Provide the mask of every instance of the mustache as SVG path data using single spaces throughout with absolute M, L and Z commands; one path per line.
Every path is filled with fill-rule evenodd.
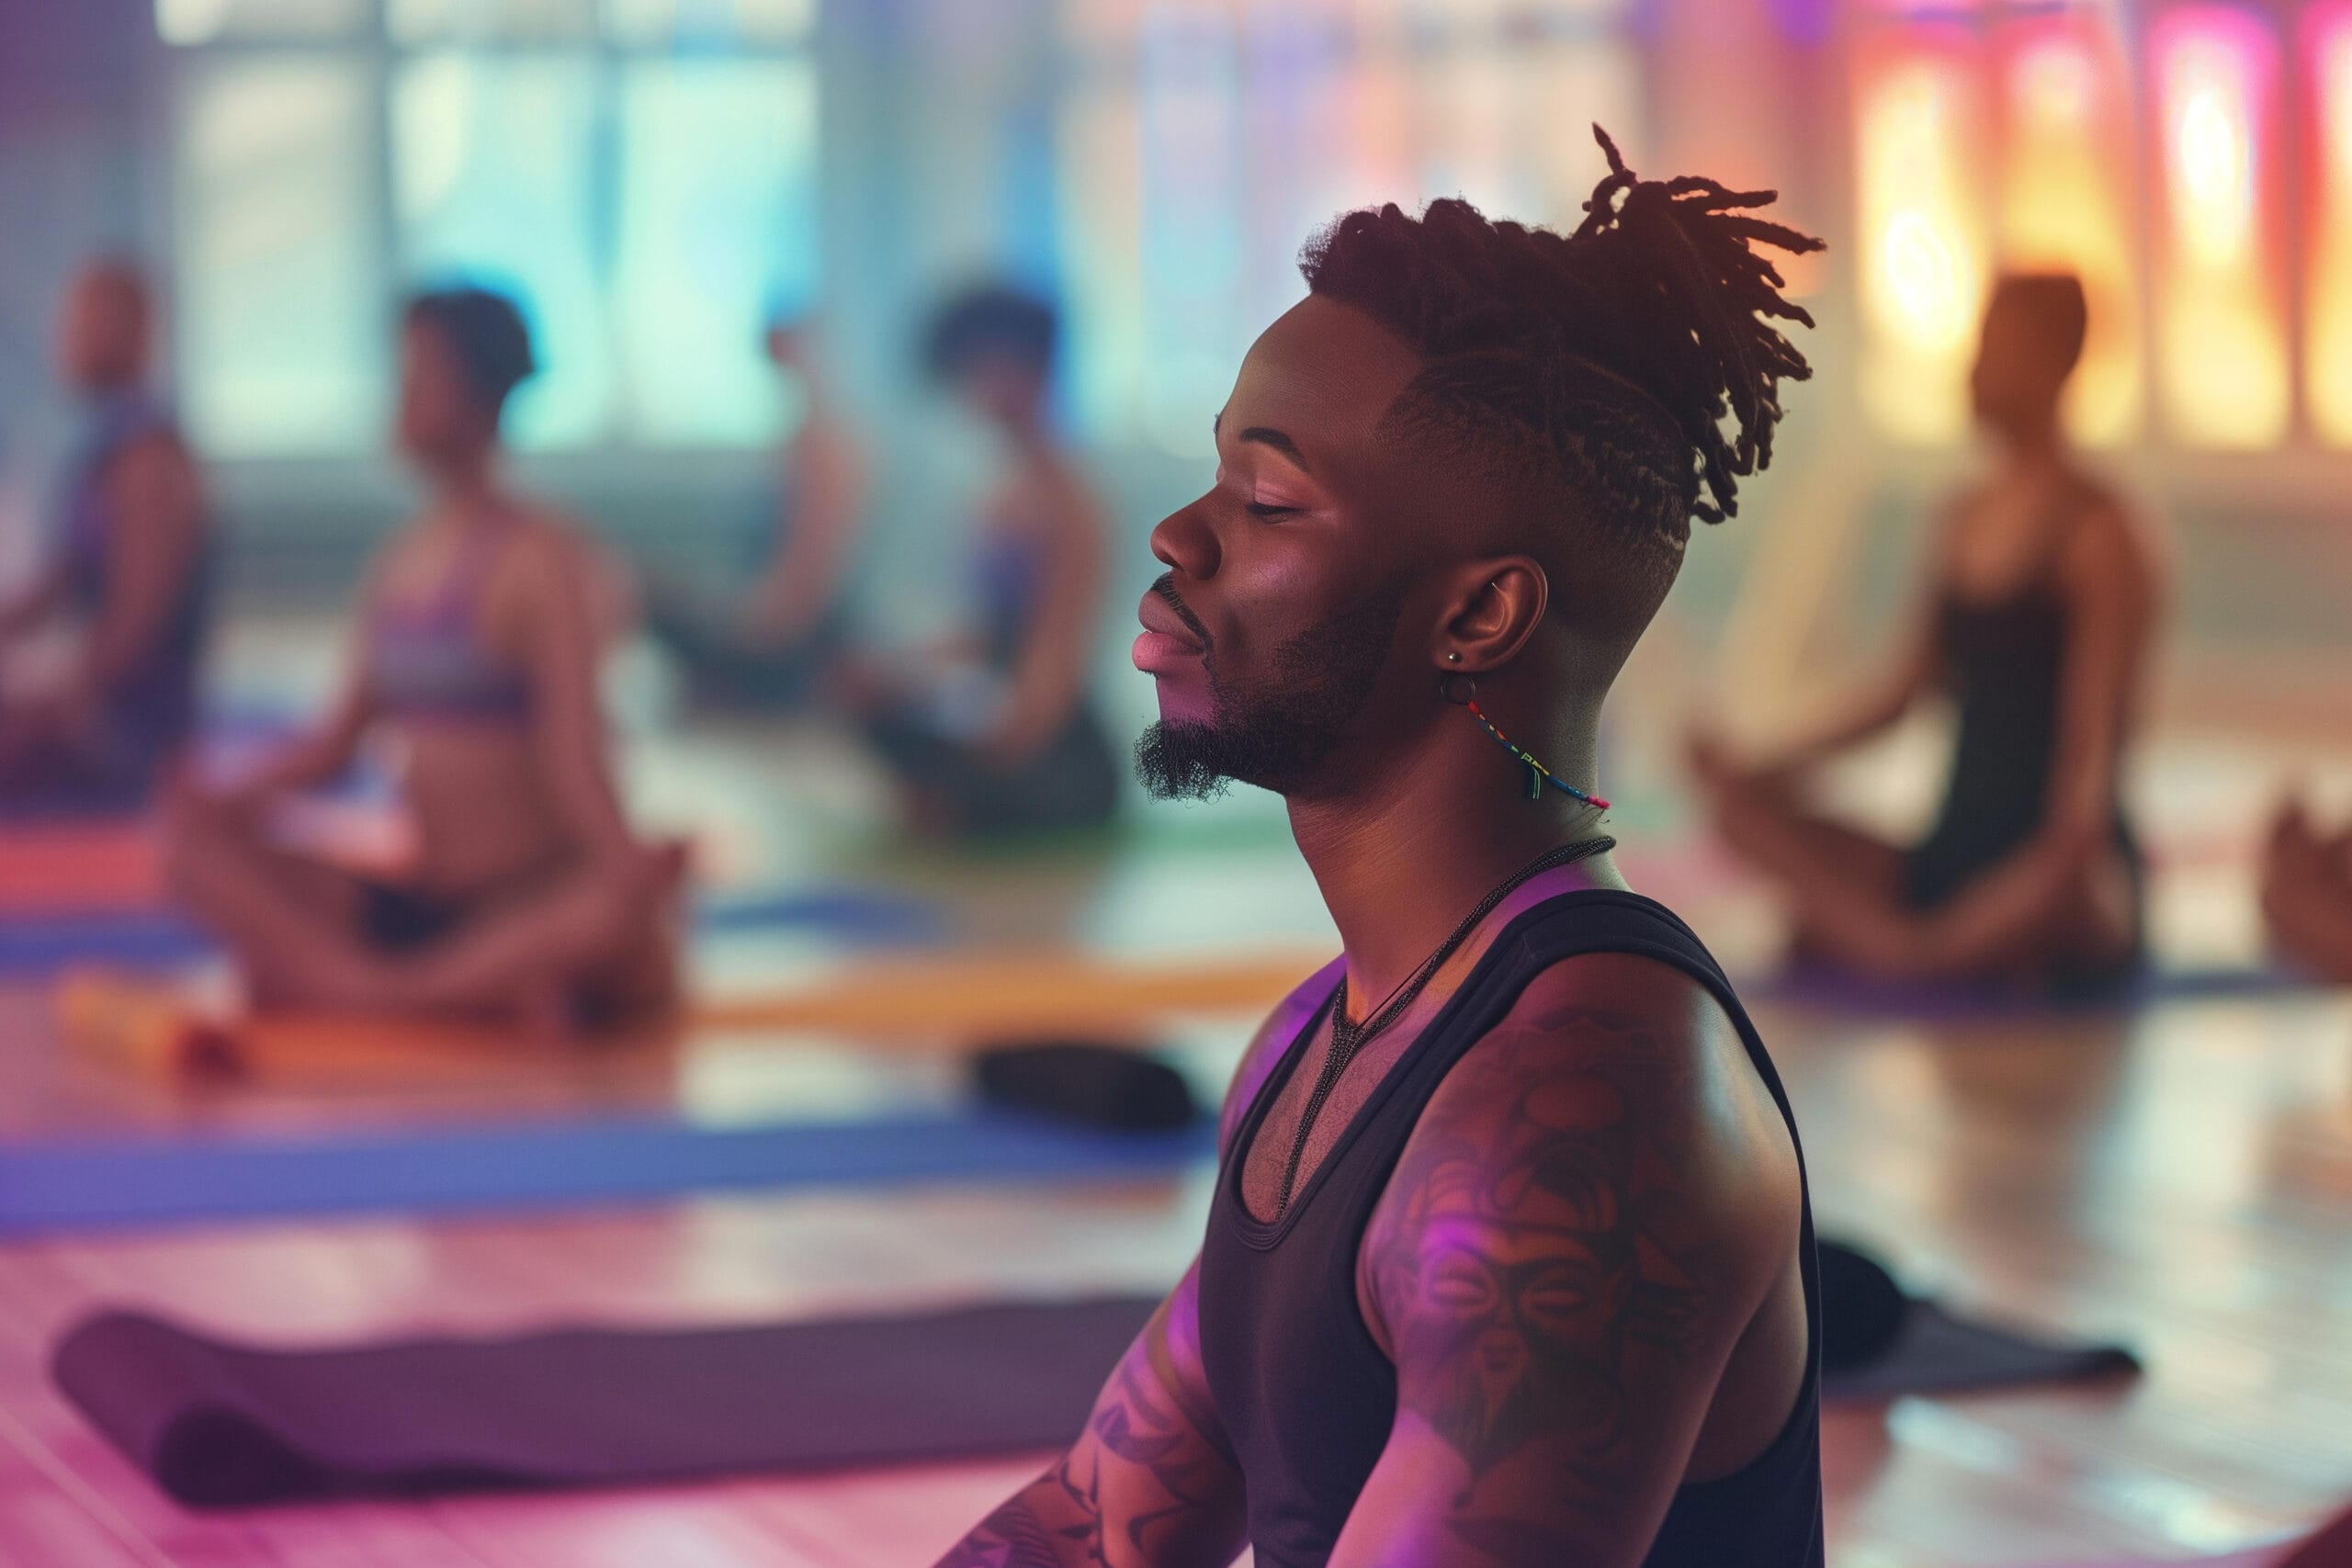
M 1150 592 L 1166 603 L 1182 622 L 1200 641 L 1204 653 L 1213 649 L 1214 641 L 1206 627 L 1183 602 L 1175 588 L 1172 571 L 1161 574 L 1150 586 Z

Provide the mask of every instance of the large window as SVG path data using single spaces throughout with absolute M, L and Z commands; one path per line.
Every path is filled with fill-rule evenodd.
M 1462 195 L 1497 212 L 1571 228 L 1605 164 L 1585 125 L 1599 119 L 1637 161 L 1645 141 L 1632 0 L 1558 0 L 1532 6 L 1495 0 L 1064 0 L 1065 81 L 1060 99 L 1063 267 L 1075 321 L 1077 407 L 1098 435 L 1198 457 L 1211 449 L 1210 423 L 1251 334 L 1304 292 L 1294 264 L 1302 243 L 1339 211 L 1369 203 Z
M 816 288 L 816 79 L 806 51 L 815 0 L 156 0 L 159 32 L 183 50 L 176 192 L 183 377 L 190 427 L 209 451 L 236 457 L 347 454 L 378 446 L 390 400 L 390 310 L 403 290 L 441 282 L 481 283 L 516 295 L 532 321 L 543 369 L 517 396 L 511 429 L 528 448 L 745 446 L 766 440 L 780 412 L 758 347 L 763 319 L 808 302 Z
M 2263 5 L 2198 0 L 2131 8 L 2107 3 L 1908 4 L 1904 0 L 1851 0 L 1863 402 L 1883 432 L 1913 442 L 1957 440 L 1966 429 L 1965 377 L 1986 284 L 2000 268 L 2068 267 L 2083 277 L 2092 308 L 2092 332 L 2068 413 L 2077 435 L 2099 444 L 2128 440 L 2147 428 L 2188 447 L 2272 449 L 2302 432 L 2327 445 L 2352 446 L 2352 6 L 2344 0 Z

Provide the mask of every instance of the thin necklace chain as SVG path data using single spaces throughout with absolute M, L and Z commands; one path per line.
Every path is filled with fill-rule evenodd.
M 1347 980 L 1344 971 L 1325 1006 L 1330 1020 L 1331 1041 L 1283 1168 L 1273 1217 L 1279 1221 L 1290 1204 L 1305 1151 L 1317 1119 L 1344 1070 L 1362 1047 L 1388 1028 L 1411 1005 L 1442 965 L 1510 894 L 1533 876 L 1612 849 L 1616 840 L 1605 835 L 1573 841 L 1547 852 L 1490 890 L 1424 962 L 1396 985 L 1379 1008 L 1360 1025 L 1346 1019 Z

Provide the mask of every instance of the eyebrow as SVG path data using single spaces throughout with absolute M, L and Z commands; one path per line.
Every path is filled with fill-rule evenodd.
M 1242 442 L 1263 445 L 1285 455 L 1302 470 L 1311 474 L 1313 469 L 1294 440 L 1283 431 L 1270 427 L 1253 426 L 1245 428 L 1238 433 L 1237 439 Z M 1213 436 L 1221 433 L 1222 412 L 1213 419 Z

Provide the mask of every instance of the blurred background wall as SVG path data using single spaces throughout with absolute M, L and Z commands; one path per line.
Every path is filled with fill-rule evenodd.
M 2176 702 L 2246 687 L 2329 701 L 2352 623 L 2352 0 L 2073 6 L 1883 0 L 0 0 L 0 502 L 22 534 L 66 424 L 46 369 L 50 311 L 70 265 L 93 249 L 146 256 L 168 285 L 176 394 L 226 500 L 233 593 L 248 609 L 332 604 L 405 495 L 385 456 L 390 311 L 406 287 L 456 275 L 517 287 L 534 313 L 547 367 L 514 411 L 532 479 L 646 558 L 724 559 L 759 530 L 772 443 L 794 412 L 757 354 L 767 314 L 812 312 L 838 381 L 885 457 L 878 531 L 864 576 L 866 619 L 887 637 L 926 624 L 947 588 L 937 535 L 984 453 L 921 386 L 909 349 L 922 306 L 944 287 L 988 272 L 1049 288 L 1067 307 L 1065 413 L 1115 501 L 1134 586 L 1148 578 L 1144 532 L 1207 479 L 1209 423 L 1250 337 L 1300 292 L 1292 259 L 1316 226 L 1346 205 L 1462 193 L 1497 211 L 1566 227 L 1602 165 L 1586 127 L 1602 121 L 1644 173 L 1697 171 L 1782 189 L 1785 217 L 1832 242 L 1794 280 L 1821 321 L 1780 464 L 1733 524 L 1698 541 L 1667 635 L 1700 650 L 1731 639 L 1731 693 L 1763 704 L 1881 622 L 1932 498 L 1965 468 L 1964 371 L 1987 281 L 2004 265 L 2068 265 L 2091 287 L 2094 337 L 2073 415 L 2077 432 L 2166 525 L 2183 563 Z

